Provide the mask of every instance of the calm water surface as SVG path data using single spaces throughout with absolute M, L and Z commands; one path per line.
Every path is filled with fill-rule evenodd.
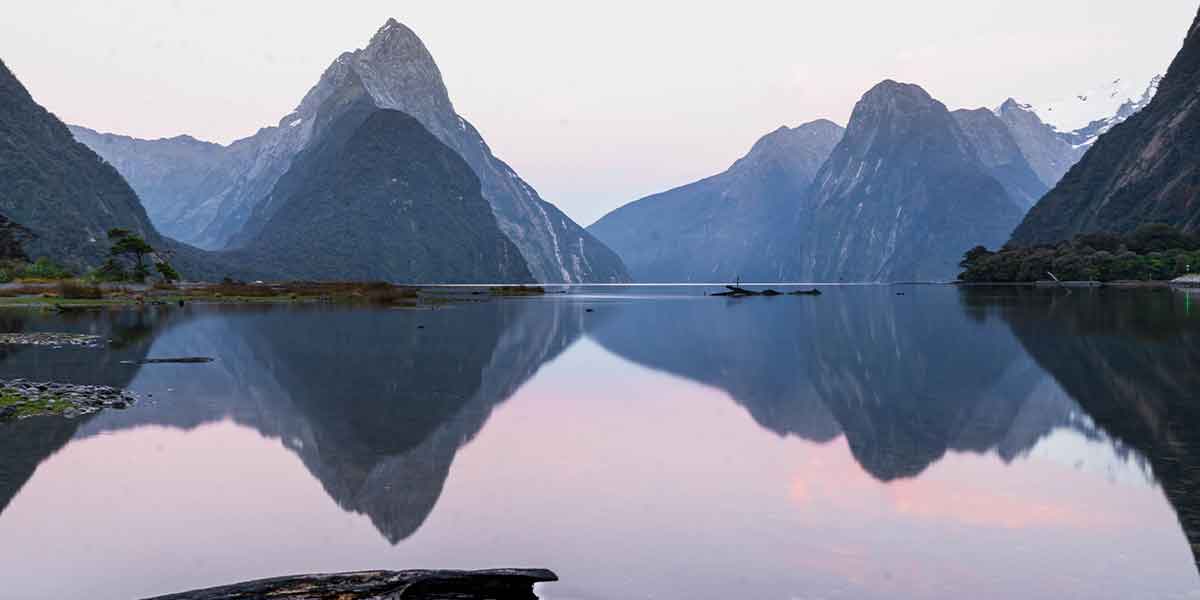
M 829 289 L 821 298 L 706 299 L 701 288 L 579 288 L 569 295 L 454 306 L 430 311 L 277 306 L 163 308 L 65 317 L 24 312 L 0 313 L 3 330 L 95 331 L 114 339 L 108 349 L 9 349 L 0 354 L 0 377 L 126 386 L 148 398 L 134 408 L 72 421 L 47 418 L 0 426 L 0 598 L 134 598 L 281 574 L 386 568 L 549 567 L 564 579 L 539 591 L 552 599 L 919 599 L 1200 598 L 1195 550 L 1200 534 L 1200 310 L 1180 292 L 850 287 Z M 212 364 L 129 366 L 121 361 L 170 356 L 212 356 Z

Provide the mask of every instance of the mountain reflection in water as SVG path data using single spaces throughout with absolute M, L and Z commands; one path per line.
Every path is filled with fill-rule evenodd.
M 695 297 L 688 289 L 656 297 L 605 290 L 590 295 L 460 305 L 426 312 L 334 307 L 171 307 L 70 317 L 5 312 L 6 330 L 93 331 L 115 339 L 110 350 L 13 348 L 0 355 L 0 376 L 126 386 L 152 398 L 128 411 L 109 411 L 78 420 L 34 419 L 0 426 L 0 557 L 15 556 L 2 534 L 22 524 L 4 520 L 25 489 L 55 474 L 38 468 L 76 445 L 129 435 L 161 436 L 160 430 L 226 435 L 230 449 L 249 446 L 215 429 L 228 422 L 277 441 L 300 461 L 343 512 L 368 516 L 374 530 L 402 553 L 381 564 L 349 565 L 330 539 L 330 555 L 290 561 L 298 569 L 500 566 L 532 560 L 559 571 L 563 597 L 1055 597 L 1070 589 L 1122 597 L 1140 589 L 1157 598 L 1195 587 L 1200 579 L 1176 557 L 1141 556 L 1142 562 L 1164 564 L 1148 578 L 1145 572 L 1119 572 L 1120 556 L 1139 551 L 1161 553 L 1184 535 L 1195 552 L 1200 526 L 1196 470 L 1200 416 L 1189 393 L 1199 385 L 1200 337 L 1182 296 L 1170 292 L 1076 292 L 911 287 L 903 297 L 889 287 L 833 288 L 820 298 L 723 300 Z M 1132 478 L 1089 506 L 1080 489 L 1061 489 L 1040 465 L 1063 463 L 1077 471 L 1095 468 L 1097 497 Z M 1159 484 L 1182 526 L 1170 532 L 1138 519 Z M 746 499 L 724 486 L 789 486 L 783 500 L 808 512 L 786 515 L 776 503 Z M 707 401 L 704 389 L 719 389 L 750 416 L 767 438 L 736 432 L 736 415 Z M 456 471 L 456 458 L 490 426 L 495 410 L 518 397 L 495 433 L 475 445 L 499 454 L 472 458 Z M 1090 558 L 1109 556 L 1095 547 L 1097 539 L 1129 544 L 1112 550 L 1110 563 L 1055 565 L 1046 562 L 1086 549 Z M 214 356 L 210 365 L 121 365 L 148 356 Z M 709 537 L 726 543 L 727 555 L 702 559 L 677 546 Z M 111 583 L 115 595 L 189 588 L 191 581 L 157 580 L 141 588 Z M 442 498 L 453 472 L 479 497 Z M 763 450 L 791 438 L 801 460 L 788 468 L 774 449 Z M 238 469 L 233 451 L 213 448 L 210 469 Z M 1020 490 L 994 477 L 996 460 L 1015 480 L 1034 487 Z M 393 564 L 450 555 L 463 564 Z M 762 455 L 711 454 L 740 446 Z M 476 550 L 448 550 L 478 535 Z M 511 521 L 492 532 L 488 513 Z M 279 572 L 229 571 L 228 579 Z M 176 438 L 159 439 L 168 461 Z M 859 545 L 880 554 L 866 564 Z M 28 598 L 45 591 L 28 580 Z M 701 385 L 664 381 L 657 372 Z M 289 497 L 274 498 L 278 510 L 287 510 Z M 879 513 L 880 493 L 893 513 Z M 279 532 L 286 539 L 303 538 L 304 532 Z

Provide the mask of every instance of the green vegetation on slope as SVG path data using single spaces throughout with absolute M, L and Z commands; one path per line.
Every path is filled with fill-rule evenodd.
M 1077 235 L 1071 241 L 1023 247 L 1006 246 L 996 253 L 981 246 L 967 252 L 961 264 L 964 271 L 959 277 L 960 281 L 975 283 L 1028 283 L 1050 279 L 1049 273 L 1064 281 L 1159 281 L 1170 280 L 1200 270 L 1200 235 L 1185 233 L 1169 225 L 1154 224 L 1141 226 L 1131 234 L 1096 233 Z

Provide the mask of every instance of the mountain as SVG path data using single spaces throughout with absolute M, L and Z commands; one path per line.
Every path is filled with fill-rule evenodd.
M 351 71 L 333 96 L 326 98 L 314 117 L 312 138 L 246 225 L 257 232 L 247 246 L 230 252 L 235 264 L 253 266 L 238 272 L 246 278 L 341 280 L 378 280 L 421 283 L 533 282 L 532 277 L 517 247 L 500 230 L 490 206 L 481 194 L 479 179 L 461 157 L 431 134 L 413 117 L 395 110 L 377 108 L 357 74 Z
M 393 19 L 377 32 L 366 48 L 340 55 L 293 112 L 274 125 L 223 148 L 226 155 L 211 172 L 205 163 L 172 170 L 161 157 L 167 151 L 143 154 L 133 152 L 134 145 L 111 145 L 99 148 L 112 163 L 136 173 L 128 177 L 155 204 L 181 204 L 171 230 L 185 230 L 181 237 L 207 248 L 241 247 L 250 244 L 278 203 L 272 190 L 314 138 L 314 124 L 321 106 L 355 75 L 377 108 L 396 110 L 411 116 L 466 161 L 480 181 L 483 197 L 488 201 L 504 234 L 516 245 L 537 280 L 547 282 L 622 282 L 630 279 L 621 259 L 551 204 L 545 201 L 508 166 L 493 155 L 478 131 L 454 110 L 439 70 L 428 50 L 412 31 Z M 165 145 L 182 146 L 190 142 L 176 137 Z M 163 173 L 161 177 L 143 177 L 139 173 Z M 178 156 L 185 151 L 171 149 Z
M 792 128 L 782 127 L 759 140 L 748 153 L 725 172 L 692 184 L 636 201 L 611 212 L 587 230 L 618 253 L 638 282 L 728 282 L 739 278 L 755 281 L 776 281 L 798 276 L 801 257 L 795 246 L 796 233 L 802 226 L 803 211 L 799 210 L 815 175 L 845 132 L 841 127 L 824 119 Z
M 122 228 L 137 233 L 157 249 L 174 254 L 173 263 L 182 274 L 191 277 L 211 277 L 215 271 L 215 262 L 198 250 L 164 238 L 153 226 L 137 196 L 117 171 L 86 146 L 76 141 L 65 124 L 38 104 L 4 63 L 0 61 L 0 219 L 3 245 L 10 258 L 19 247 L 21 254 L 33 259 L 44 257 L 77 270 L 84 270 L 98 266 L 109 256 L 108 230 Z
M 1076 164 L 1100 136 L 1146 107 L 1156 94 L 1162 77 L 1155 77 L 1145 86 L 1139 88 L 1126 79 L 1117 79 L 1094 90 L 1038 105 L 1021 103 L 1010 98 L 994 111 L 1009 129 L 1025 157 L 1045 185 L 1051 187 L 1057 184 L 1071 167 Z
M 1070 238 L 1077 234 L 1095 231 L 1128 232 L 1145 223 L 1167 223 L 1189 231 L 1200 231 L 1200 145 L 1200 95 L 1200 19 L 1199 15 L 1189 30 L 1183 47 L 1159 85 L 1157 93 L 1146 107 L 1099 138 L 1079 163 L 1033 209 L 1013 234 L 1012 242 L 1019 245 L 1050 243 Z
M 107 231 L 112 228 L 126 228 L 149 240 L 158 236 L 137 197 L 118 173 L 84 145 L 76 142 L 65 125 L 36 102 L 7 66 L 0 62 L 0 183 L 0 210 L 4 217 L 28 230 L 33 237 L 24 243 L 25 253 L 34 258 L 45 256 L 75 268 L 98 266 L 108 254 Z
M 975 149 L 978 157 L 990 174 L 1000 182 L 1011 197 L 1026 210 L 1034 205 L 1049 188 L 1034 171 L 1009 128 L 996 114 L 986 109 L 964 110 L 953 111 L 952 115 Z
M 1007 127 L 1022 153 L 1043 184 L 1048 188 L 1058 183 L 1062 177 L 1082 156 L 1086 149 L 1073 144 L 1052 126 L 1044 123 L 1030 105 L 1020 103 L 1010 98 L 1001 105 L 995 112 L 997 116 Z
M 75 138 L 85 144 L 121 173 L 140 198 L 152 223 L 165 235 L 203 248 L 220 249 L 219 239 L 204 235 L 205 228 L 217 218 L 220 203 L 216 201 L 194 202 L 195 198 L 218 199 L 235 185 L 234 176 L 242 165 L 252 164 L 251 157 L 244 151 L 246 144 L 227 147 L 186 136 L 154 140 L 143 140 L 126 136 L 99 133 L 86 127 L 68 126 Z
M 1065 97 L 1031 105 L 1030 109 L 1039 115 L 1042 120 L 1064 134 L 1073 137 L 1074 143 L 1090 145 L 1094 138 L 1118 123 L 1123 121 L 1148 105 L 1156 93 L 1162 76 L 1155 76 L 1148 83 L 1129 78 L 1117 78 L 1085 91 Z
M 860 281 L 951 280 L 955 275 L 964 247 L 1003 243 L 1023 213 L 1019 201 L 1012 199 L 980 159 L 974 145 L 947 108 L 918 86 L 887 80 L 870 89 L 856 105 L 845 135 L 816 177 L 811 192 L 812 219 L 807 242 L 806 270 L 810 281 Z

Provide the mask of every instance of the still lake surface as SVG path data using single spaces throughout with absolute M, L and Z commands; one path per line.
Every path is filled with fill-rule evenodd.
M 1200 543 L 1200 303 L 1178 291 L 979 289 L 912 287 L 826 287 L 824 296 L 730 300 L 707 297 L 696 287 L 575 288 L 571 294 L 414 310 L 302 306 L 200 306 L 62 316 L 18 311 L 0 312 L 3 330 L 97 332 L 114 340 L 107 349 L 10 348 L 0 353 L 0 377 L 123 386 L 146 398 L 135 407 L 70 421 L 47 417 L 0 426 L 0 597 L 18 599 L 129 599 L 282 574 L 370 569 L 548 567 L 563 579 L 538 591 L 549 600 L 664 599 L 922 599 L 1199 598 L 1200 584 L 1194 552 Z M 121 361 L 173 356 L 212 356 L 211 364 L 131 366 Z

